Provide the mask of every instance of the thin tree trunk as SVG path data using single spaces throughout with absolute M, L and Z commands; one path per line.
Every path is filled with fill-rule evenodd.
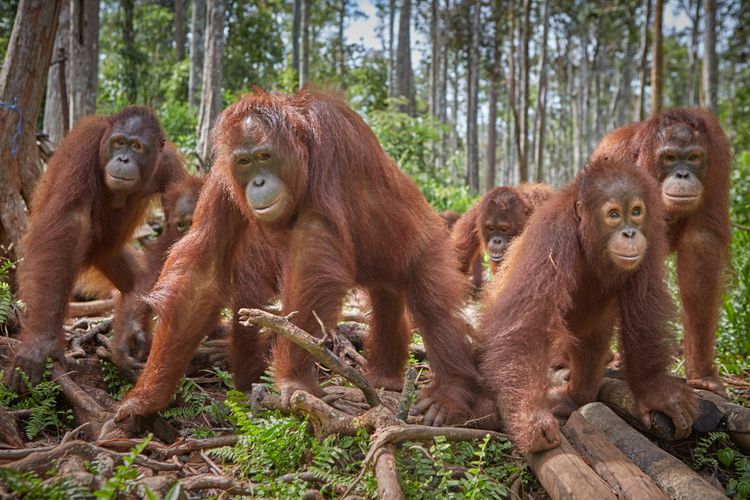
M 292 54 L 292 67 L 297 72 L 299 71 L 300 61 L 300 34 L 301 14 L 302 0 L 294 0 L 293 15 L 292 38 L 293 53 Z
M 645 91 L 647 83 L 648 59 L 648 34 L 650 22 L 651 4 L 651 0 L 643 0 L 644 14 L 644 18 L 641 35 L 641 41 L 639 63 L 639 94 L 636 107 L 636 114 L 635 119 L 642 122 L 645 118 Z
M 342 88 L 346 88 L 345 76 L 346 72 L 346 50 L 345 46 L 346 42 L 345 37 L 345 23 L 347 12 L 347 0 L 340 0 L 339 6 L 338 37 L 338 53 L 339 51 L 337 74 L 338 72 L 339 86 Z
M 523 19 L 520 27 L 521 31 L 521 46 L 520 65 L 521 79 L 520 98 L 519 96 L 521 119 L 520 126 L 521 144 L 521 153 L 519 157 L 520 182 L 524 182 L 528 180 L 528 158 L 529 142 L 528 119 L 529 97 L 529 81 L 530 67 L 529 55 L 530 21 L 530 8 L 531 0 L 523 0 Z
M 700 34 L 700 22 L 701 4 L 702 0 L 694 0 L 695 2 L 693 15 L 691 20 L 692 22 L 690 48 L 688 55 L 689 74 L 688 83 L 688 95 L 687 99 L 690 106 L 698 106 L 698 91 L 700 84 L 697 67 L 698 63 L 698 50 Z M 690 10 L 689 3 L 687 10 Z M 692 14 L 688 11 L 688 15 Z
M 136 57 L 134 37 L 133 17 L 134 7 L 134 0 L 121 0 L 121 4 L 123 11 L 123 23 L 122 28 L 124 51 L 123 49 L 124 71 L 124 85 L 126 94 L 126 98 L 129 103 L 135 103 L 137 99 L 138 63 Z M 72 12 L 70 17 L 75 18 L 75 16 Z
M 703 79 L 702 105 L 715 113 L 718 109 L 718 76 L 716 52 L 716 0 L 704 0 L 704 46 Z
M 449 51 L 447 47 L 443 45 L 440 52 L 440 65 L 438 109 L 438 117 L 441 124 L 447 125 L 447 108 L 448 72 L 448 61 Z M 441 134 L 441 141 L 437 161 L 437 166 L 444 166 L 446 160 L 448 143 L 448 134 L 447 127 L 443 127 Z M 441 45 L 442 43 L 442 32 L 443 28 L 441 28 Z M 448 6 L 446 6 L 446 11 L 448 10 Z
M 388 40 L 388 74 L 389 96 L 394 97 L 396 94 L 396 68 L 395 70 L 396 62 L 396 54 L 394 32 L 395 34 L 395 15 L 396 7 L 395 0 L 389 0 L 389 24 L 388 31 L 389 29 Z
M 309 61 L 309 41 L 310 13 L 311 5 L 310 0 L 302 0 L 301 11 L 301 46 L 300 59 L 299 82 L 299 87 L 302 88 L 308 83 Z
M 486 190 L 492 189 L 496 184 L 497 126 L 497 82 L 494 78 L 487 82 L 488 90 L 488 109 L 487 138 L 485 166 L 485 172 Z
M 222 64 L 224 43 L 225 0 L 212 0 L 207 11 L 207 25 L 204 52 L 205 54 L 203 76 L 203 89 L 199 115 L 197 148 L 204 165 L 209 166 L 209 134 L 216 117 L 221 109 Z
M 663 0 L 654 0 L 653 52 L 652 71 L 652 98 L 651 113 L 655 114 L 660 112 L 662 107 L 662 32 Z
M 453 96 L 451 110 L 451 121 L 450 126 L 451 134 L 450 147 L 449 151 L 454 152 L 458 150 L 458 121 L 459 99 L 460 84 L 459 65 L 459 60 L 460 58 L 459 51 L 455 51 L 452 65 L 453 69 L 453 73 L 451 81 Z M 456 162 L 451 162 L 451 174 L 453 178 L 458 178 Z
M 438 81 L 440 73 L 440 45 L 439 20 L 440 12 L 438 0 L 431 0 L 430 21 L 430 41 L 431 47 L 430 70 L 430 91 L 428 104 L 430 116 L 437 118 L 437 109 L 439 86 Z
M 198 107 L 200 102 L 200 94 L 202 86 L 202 78 L 204 55 L 204 38 L 206 22 L 206 0 L 192 0 L 191 29 L 190 58 L 190 64 L 188 90 L 188 103 L 194 108 Z
M 183 60 L 185 56 L 185 0 L 174 0 L 174 11 L 175 33 L 175 50 L 176 60 L 179 61 Z
M 9 251 L 11 258 L 20 256 L 18 244 L 27 224 L 25 206 L 30 204 L 31 196 L 41 171 L 38 149 L 36 143 L 36 125 L 46 82 L 55 39 L 53 35 L 57 29 L 62 0 L 21 0 L 18 6 L 8 44 L 7 52 L 0 73 L 0 231 L 3 243 Z
M 70 14 L 70 60 L 68 66 L 68 81 L 70 113 L 70 126 L 72 127 L 79 119 L 96 111 L 97 82 L 99 53 L 98 49 L 99 41 L 99 0 L 72 0 Z M 132 9 L 130 23 L 130 33 L 132 37 Z M 134 42 L 131 37 L 130 43 Z
M 511 158 L 511 162 L 515 159 L 518 164 L 519 180 L 525 179 L 526 172 L 521 165 L 521 158 L 523 154 L 520 123 L 516 87 L 516 66 L 515 57 L 516 53 L 515 42 L 516 33 L 515 14 L 515 5 L 511 4 L 509 12 L 510 18 L 510 25 L 509 52 L 508 56 L 509 66 L 508 85 L 509 103 L 513 119 L 513 134 L 515 146 L 515 158 Z M 513 161 L 510 165 L 516 165 Z
M 538 66 L 538 82 L 537 107 L 535 115 L 535 128 L 536 134 L 534 158 L 535 172 L 534 179 L 540 183 L 543 178 L 543 162 L 546 110 L 547 82 L 547 55 L 549 12 L 549 4 L 550 0 L 545 0 L 543 8 L 543 30 L 542 37 L 541 50 Z
M 397 86 L 396 97 L 406 97 L 406 103 L 401 106 L 401 110 L 413 116 L 414 111 L 414 100 L 412 82 L 411 49 L 410 38 L 411 4 L 411 0 L 402 0 L 400 8 L 396 70 L 396 76 Z
M 629 36 L 626 48 L 626 57 L 622 72 L 622 78 L 620 82 L 621 91 L 620 92 L 622 96 L 620 104 L 617 111 L 616 123 L 613 124 L 613 128 L 624 125 L 632 114 L 628 114 L 632 101 L 632 90 L 631 86 L 632 72 L 632 66 L 630 63 L 634 58 L 635 47 Z
M 466 151 L 466 164 L 467 182 L 470 190 L 474 193 L 479 192 L 478 129 L 478 97 L 479 61 L 480 6 L 478 0 L 474 0 L 471 6 L 470 48 L 468 52 L 467 91 L 467 128 Z
M 61 89 L 61 75 L 67 91 L 66 75 L 62 74 L 69 56 L 69 25 L 70 5 L 68 1 L 63 1 L 61 7 L 52 56 L 53 61 L 49 69 L 47 80 L 43 125 L 43 129 L 52 143 L 56 145 L 60 143 L 69 127 L 69 106 L 63 107 Z M 67 122 L 63 115 L 68 118 Z M 67 94 L 65 100 L 67 104 Z

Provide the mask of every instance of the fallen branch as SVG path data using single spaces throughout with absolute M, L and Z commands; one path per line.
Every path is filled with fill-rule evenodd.
M 700 390 L 696 390 L 699 396 L 712 402 L 719 406 L 724 412 L 722 421 L 728 430 L 746 433 L 750 433 L 750 409 L 730 402 L 718 395 L 710 391 Z
M 577 410 L 570 417 L 562 430 L 564 434 L 592 468 L 609 486 L 615 493 L 619 499 L 636 500 L 643 498 L 657 499 L 668 499 L 655 483 L 639 468 L 634 464 L 615 446 L 609 441 L 604 433 L 590 424 L 586 420 Z
M 603 432 L 610 441 L 657 483 L 661 489 L 672 499 L 680 498 L 723 499 L 727 497 L 683 463 L 665 451 L 659 448 L 617 416 L 614 412 L 602 403 L 590 403 L 577 410 L 589 423 Z
M 183 490 L 191 491 L 212 490 L 221 490 L 230 495 L 245 496 L 254 496 L 254 489 L 252 483 L 236 481 L 228 477 L 210 474 L 203 474 L 181 479 L 181 486 Z
M 110 329 L 112 325 L 112 318 L 101 322 L 92 327 L 89 323 L 88 330 L 78 335 L 76 335 L 71 343 L 71 348 L 67 355 L 72 358 L 76 358 L 85 357 L 87 354 L 83 348 L 83 344 L 98 336 L 99 335 L 104 333 Z
M 377 450 L 373 458 L 374 466 L 374 473 L 376 478 L 378 494 L 378 498 L 398 500 L 405 498 L 398 477 L 398 470 L 396 458 L 396 447 L 392 444 L 387 444 Z
M 415 388 L 415 384 L 417 376 L 416 370 L 412 367 L 409 367 L 406 372 L 403 388 L 398 410 L 396 416 L 399 420 L 406 421 L 414 398 Z
M 75 418 L 78 423 L 90 423 L 90 431 L 93 436 L 98 436 L 100 431 L 106 422 L 113 417 L 113 413 L 106 410 L 83 389 L 77 383 L 73 381 L 69 375 L 58 363 L 54 363 L 53 370 L 53 376 L 56 382 L 62 387 L 63 393 L 68 401 L 73 406 Z
M 343 361 L 326 347 L 320 343 L 320 340 L 301 329 L 289 321 L 291 315 L 282 318 L 258 309 L 243 309 L 239 310 L 241 324 L 248 326 L 256 325 L 260 327 L 265 327 L 286 338 L 307 351 L 319 362 L 326 367 L 337 372 L 362 391 L 368 404 L 372 407 L 380 405 L 381 401 L 377 392 L 367 380 L 363 374 Z
M 70 302 L 68 305 L 68 317 L 74 317 L 91 316 L 100 315 L 115 308 L 115 299 L 109 298 L 110 299 L 105 299 L 83 302 Z
M 523 455 L 541 484 L 553 500 L 563 499 L 590 498 L 613 500 L 617 498 L 608 485 L 586 463 L 564 436 L 561 436 L 561 446 L 554 449 Z

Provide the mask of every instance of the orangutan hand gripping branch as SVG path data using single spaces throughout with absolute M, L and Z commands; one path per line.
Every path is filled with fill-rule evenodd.
M 661 183 L 661 197 L 666 207 L 670 251 L 677 251 L 677 265 L 685 338 L 685 368 L 688 384 L 694 387 L 710 390 L 726 397 L 726 393 L 714 365 L 715 352 L 714 345 L 724 285 L 724 273 L 730 262 L 729 173 L 731 155 L 728 141 L 716 117 L 707 111 L 696 109 L 676 109 L 665 111 L 644 122 L 615 130 L 606 136 L 596 147 L 593 156 L 619 158 L 636 163 Z
M 314 311 L 328 329 L 335 327 L 346 291 L 356 286 L 367 290 L 374 310 L 366 345 L 369 378 L 375 385 L 395 389 L 401 387 L 410 336 L 410 318 L 423 335 L 432 371 L 432 381 L 416 408 L 425 412 L 425 423 L 436 425 L 464 420 L 478 390 L 478 379 L 466 334 L 468 327 L 459 310 L 467 291 L 449 244 L 447 228 L 410 179 L 396 167 L 362 119 L 340 99 L 322 92 L 303 91 L 291 96 L 260 93 L 245 97 L 221 113 L 213 132 L 213 145 L 216 161 L 199 201 L 192 230 L 171 252 L 151 299 L 161 317 L 152 350 L 142 376 L 119 410 L 118 419 L 142 415 L 166 406 L 199 340 L 206 313 L 216 314 L 217 302 L 211 298 L 237 259 L 242 258 L 248 268 L 241 274 L 257 296 L 241 305 L 253 307 L 265 296 L 251 278 L 267 280 L 270 267 L 278 278 L 284 314 L 299 311 L 293 322 L 313 335 L 322 335 Z M 314 363 L 307 352 L 280 338 L 274 348 L 275 375 L 284 406 L 298 388 L 321 395 Z M 254 346 L 236 345 L 237 358 L 252 354 Z M 236 248 L 241 235 L 249 235 L 247 248 L 240 253 Z M 268 264 L 277 254 L 281 270 Z
M 21 299 L 27 306 L 19 346 L 5 378 L 16 391 L 26 390 L 16 368 L 22 369 L 34 384 L 40 380 L 48 356 L 64 362 L 64 353 L 62 325 L 76 276 L 87 267 L 96 267 L 120 292 L 127 293 L 134 289 L 144 272 L 143 265 L 135 249 L 127 245 L 135 228 L 142 220 L 152 195 L 165 192 L 167 186 L 187 175 L 173 146 L 166 144 L 164 134 L 156 116 L 147 108 L 131 106 L 112 116 L 90 116 L 80 121 L 62 142 L 41 179 L 32 202 L 29 228 L 21 242 L 23 258 L 19 266 L 18 277 Z
M 481 328 L 486 340 L 481 368 L 498 397 L 497 402 L 507 431 L 521 451 L 530 452 L 556 447 L 561 443 L 556 415 L 567 415 L 576 407 L 595 400 L 602 375 L 614 326 L 619 325 L 620 340 L 624 350 L 625 377 L 637 400 L 641 417 L 647 422 L 651 411 L 658 410 L 672 417 L 678 438 L 688 435 L 698 406 L 693 391 L 668 377 L 671 339 L 667 323 L 674 309 L 664 282 L 663 261 L 667 252 L 666 231 L 657 183 L 648 174 L 630 165 L 605 158 L 591 162 L 575 179 L 532 215 L 523 234 L 510 246 L 500 278 L 495 281 Z M 567 384 L 550 392 L 547 379 L 553 347 L 565 351 L 571 373 Z
M 485 252 L 489 253 L 491 273 L 494 273 L 501 262 L 509 244 L 523 229 L 532 212 L 553 195 L 553 189 L 545 184 L 523 184 L 517 187 L 494 187 L 484 197 L 456 222 L 450 235 L 458 255 L 460 270 L 464 273 L 469 273 L 473 262 Z

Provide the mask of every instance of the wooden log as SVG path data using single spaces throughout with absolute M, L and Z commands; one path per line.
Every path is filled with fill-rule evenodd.
M 640 430 L 644 430 L 661 439 L 672 441 L 674 437 L 674 425 L 670 417 L 660 412 L 651 412 L 651 426 L 647 430 L 643 425 L 638 415 L 636 401 L 626 382 L 622 380 L 604 377 L 599 390 L 598 400 L 606 404 L 633 426 Z M 724 411 L 712 401 L 701 398 L 699 402 L 699 413 L 692 425 L 693 429 L 702 432 L 710 432 L 716 430 L 722 419 Z
M 603 500 L 617 498 L 608 485 L 586 463 L 564 436 L 560 436 L 562 440 L 560 447 L 540 452 L 526 454 L 525 458 L 546 491 L 553 500 L 582 499 L 594 498 Z
M 656 500 L 668 498 L 650 478 L 624 455 L 620 450 L 609 441 L 604 433 L 587 422 L 581 414 L 576 411 L 571 415 L 562 431 L 572 444 L 600 477 L 604 480 L 615 493 L 619 499 L 632 499 L 637 500 L 645 498 Z
M 665 451 L 659 448 L 620 418 L 609 408 L 601 403 L 590 403 L 577 410 L 588 422 L 603 432 L 611 442 L 625 454 L 629 459 L 643 470 L 671 499 L 699 498 L 705 500 L 726 498 L 722 493 L 682 462 Z
M 398 471 L 397 462 L 395 457 L 396 449 L 395 445 L 391 444 L 387 444 L 376 451 L 374 459 L 374 473 L 377 482 L 378 498 L 393 500 L 400 500 L 405 498 L 398 477 Z
M 723 422 L 726 426 L 726 430 L 746 433 L 750 433 L 750 409 L 730 402 L 718 395 L 710 391 L 700 390 L 696 390 L 700 397 L 711 401 L 724 410 Z
M 70 302 L 68 305 L 68 316 L 71 317 L 94 316 L 110 311 L 115 307 L 115 299 L 109 298 L 110 299 L 105 299 L 82 302 Z

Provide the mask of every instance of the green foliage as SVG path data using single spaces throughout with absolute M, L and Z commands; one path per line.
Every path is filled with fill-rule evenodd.
M 0 383 L 0 405 L 8 410 L 31 409 L 31 414 L 25 422 L 24 426 L 27 437 L 31 440 L 35 439 L 42 431 L 50 429 L 59 429 L 71 422 L 73 417 L 71 409 L 63 409 L 59 407 L 59 397 L 62 392 L 61 386 L 49 380 L 52 369 L 52 362 L 48 360 L 41 382 L 33 387 L 25 373 L 20 372 L 28 391 L 26 395 L 20 396 L 4 384 Z M 1 382 L 4 374 L 0 374 L 0 381 Z
M 87 498 L 91 495 L 73 480 L 69 478 L 65 478 L 57 480 L 44 480 L 32 472 L 20 472 L 14 469 L 0 467 L 0 483 L 18 498 L 23 498 L 41 500 L 65 500 L 71 498 Z
M 712 432 L 701 438 L 693 451 L 693 466 L 696 470 L 709 469 L 713 472 L 717 471 L 728 478 L 726 482 L 726 494 L 734 499 L 745 499 L 750 498 L 750 459 L 732 447 L 728 435 L 723 432 Z
M 113 475 L 104 483 L 100 489 L 94 492 L 94 496 L 98 499 L 105 500 L 112 500 L 118 498 L 118 493 L 131 493 L 135 485 L 135 481 L 139 478 L 139 470 L 132 467 L 137 456 L 141 454 L 147 445 L 152 440 L 153 435 L 149 434 L 143 441 L 131 449 L 131 451 L 123 457 L 122 463 L 116 467 Z
M 133 387 L 133 384 L 123 377 L 116 365 L 109 361 L 103 360 L 101 363 L 103 375 L 103 380 L 107 386 L 107 390 L 114 400 L 121 400 L 124 395 Z
M 9 271 L 13 268 L 14 262 L 4 258 L 0 263 L 0 325 L 6 322 L 12 309 L 16 303 L 14 299 L 8 277 Z
M 160 414 L 166 418 L 173 418 L 190 419 L 200 415 L 208 415 L 216 422 L 225 422 L 227 417 L 227 410 L 224 404 L 216 401 L 202 388 L 190 378 L 183 378 L 177 390 L 177 397 L 180 402 L 180 406 L 174 406 L 161 411 Z

